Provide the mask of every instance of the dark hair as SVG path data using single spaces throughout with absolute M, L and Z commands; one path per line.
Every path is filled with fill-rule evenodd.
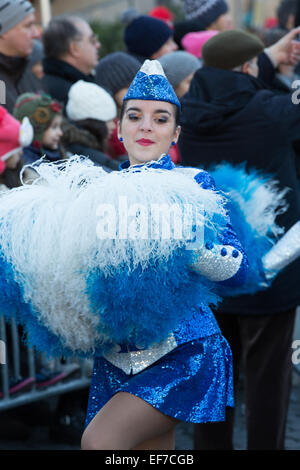
M 5 185 L 6 186 L 10 189 L 17 187 L 22 186 L 21 180 L 20 177 L 20 173 L 24 165 L 24 163 L 21 159 L 17 164 L 16 168 L 12 169 L 5 169 L 5 170 L 0 176 L 0 183 Z
M 297 9 L 297 1 L 295 0 L 282 0 L 277 10 L 277 16 L 279 25 L 279 28 L 287 30 L 286 24 L 290 15 L 296 15 Z
M 88 131 L 95 137 L 97 141 L 98 147 L 97 149 L 103 152 L 107 152 L 107 144 L 108 130 L 105 122 L 99 120 L 88 118 L 90 119 L 80 120 L 75 122 L 76 126 L 80 128 L 84 129 Z
M 74 17 L 66 17 L 62 16 L 53 18 L 49 23 L 43 34 L 43 41 L 45 57 L 59 59 L 69 52 L 70 42 L 82 39 L 82 34 L 78 30 L 76 26 L 76 21 L 81 19 Z
M 175 107 L 175 125 L 176 127 L 180 125 L 180 121 L 181 115 L 180 109 L 175 104 L 171 104 Z M 120 116 L 119 118 L 120 122 L 121 122 L 124 116 L 125 111 L 127 102 L 127 100 L 125 101 L 123 101 L 122 106 L 120 112 Z

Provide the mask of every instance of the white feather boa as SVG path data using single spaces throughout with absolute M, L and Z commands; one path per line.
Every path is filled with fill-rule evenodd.
M 82 157 L 75 156 L 61 163 L 42 163 L 35 167 L 40 177 L 33 183 L 7 192 L 0 198 L 0 243 L 4 257 L 13 267 L 15 279 L 23 288 L 25 300 L 32 305 L 38 316 L 38 320 L 62 340 L 63 344 L 72 350 L 86 351 L 110 339 L 96 332 L 101 318 L 92 312 L 86 290 L 86 276 L 97 266 L 107 277 L 113 269 L 125 263 L 133 267 L 138 265 L 146 267 L 151 260 L 168 258 L 179 246 L 183 246 L 188 240 L 176 239 L 120 239 L 120 231 L 117 227 L 117 237 L 113 239 L 100 239 L 97 233 L 99 206 L 105 204 L 111 205 L 115 210 L 118 221 L 120 217 L 118 210 L 120 198 L 126 198 L 129 207 L 139 203 L 148 208 L 153 204 L 183 207 L 186 203 L 205 211 L 205 217 L 202 222 L 211 227 L 215 213 L 225 215 L 222 197 L 216 192 L 202 189 L 193 179 L 195 171 L 180 170 L 172 171 L 152 169 L 146 166 L 138 171 L 127 171 L 107 173 Z M 152 220 L 152 229 L 156 230 L 156 222 Z M 140 211 L 137 207 L 135 222 Z

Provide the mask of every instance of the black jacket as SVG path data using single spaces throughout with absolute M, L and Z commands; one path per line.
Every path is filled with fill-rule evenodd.
M 10 57 L 0 53 L 0 80 L 4 82 L 5 86 L 6 102 L 2 105 L 12 114 L 15 103 L 19 95 L 26 92 L 38 92 L 42 90 L 42 84 L 32 73 L 28 66 L 29 59 L 17 57 Z
M 288 211 L 278 217 L 277 222 L 287 230 L 300 219 L 300 185 L 296 172 L 295 154 L 293 143 L 300 135 L 300 107 L 292 103 L 291 95 L 278 95 L 267 89 L 261 81 L 242 73 L 206 67 L 196 72 L 189 93 L 183 98 L 182 131 L 179 144 L 183 164 L 208 168 L 213 164 L 225 161 L 236 164 L 246 161 L 249 167 L 254 167 L 274 176 L 279 182 L 281 188 L 287 187 L 291 189 L 286 196 L 289 206 Z M 251 296 L 245 296 L 225 301 L 220 310 L 227 313 L 264 314 L 285 311 L 300 305 L 300 260 L 298 259 L 282 272 L 267 291 Z
M 62 104 L 66 105 L 68 98 L 68 93 L 71 86 L 78 81 L 81 80 L 89 82 L 94 82 L 94 77 L 91 75 L 86 75 L 76 68 L 64 61 L 51 58 L 45 58 L 43 61 L 44 72 L 43 83 L 45 91 Z

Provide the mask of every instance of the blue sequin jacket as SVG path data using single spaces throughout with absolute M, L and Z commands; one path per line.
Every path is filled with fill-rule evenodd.
M 218 324 L 209 306 L 204 303 L 193 308 L 186 317 L 166 340 L 148 349 L 140 349 L 136 346 L 127 344 L 117 345 L 105 358 L 128 374 L 139 372 L 178 346 L 196 339 L 207 337 L 220 332 Z M 214 281 L 230 287 L 241 285 L 246 277 L 248 264 L 247 259 L 242 247 L 233 230 L 228 215 L 228 221 L 224 230 L 218 234 L 218 245 L 214 247 L 207 243 L 205 249 L 208 256 L 204 258 L 204 263 L 196 268 L 203 274 Z M 212 177 L 205 171 L 199 169 L 194 178 L 203 189 L 216 190 Z M 175 166 L 168 155 L 163 155 L 159 160 L 148 164 L 152 168 L 172 170 Z M 120 165 L 121 171 L 138 171 L 142 165 L 130 166 L 129 160 Z

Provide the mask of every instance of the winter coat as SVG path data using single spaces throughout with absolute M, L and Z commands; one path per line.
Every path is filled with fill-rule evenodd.
M 0 80 L 4 82 L 5 86 L 5 103 L 0 103 L 12 114 L 15 103 L 19 95 L 26 92 L 38 92 L 42 90 L 42 83 L 34 77 L 31 71 L 28 67 L 28 60 L 25 58 L 7 56 L 1 53 L 0 54 Z
M 44 147 L 38 148 L 32 145 L 28 146 L 23 149 L 22 160 L 23 160 L 25 164 L 30 164 L 42 158 L 43 157 L 49 161 L 55 162 L 61 160 L 65 158 L 65 155 L 62 149 L 52 150 Z
M 68 93 L 71 86 L 78 81 L 81 80 L 89 82 L 94 82 L 94 76 L 83 74 L 81 71 L 64 61 L 52 58 L 45 58 L 43 61 L 44 72 L 43 83 L 46 92 L 62 104 L 66 105 L 68 98 Z
M 189 92 L 183 99 L 182 128 L 179 144 L 183 164 L 202 167 L 206 169 L 225 160 L 235 165 L 246 161 L 248 167 L 254 167 L 266 174 L 270 175 L 279 182 L 279 188 L 289 188 L 286 198 L 289 205 L 288 211 L 277 217 L 277 223 L 287 230 L 300 219 L 300 186 L 296 171 L 295 154 L 293 143 L 300 135 L 300 107 L 292 103 L 291 95 L 278 95 L 267 89 L 261 80 L 242 73 L 206 67 L 196 72 Z M 243 296 L 225 301 L 219 310 L 225 313 L 266 314 L 286 311 L 300 305 L 300 258 L 292 263 L 279 274 L 270 289 L 252 296 Z

